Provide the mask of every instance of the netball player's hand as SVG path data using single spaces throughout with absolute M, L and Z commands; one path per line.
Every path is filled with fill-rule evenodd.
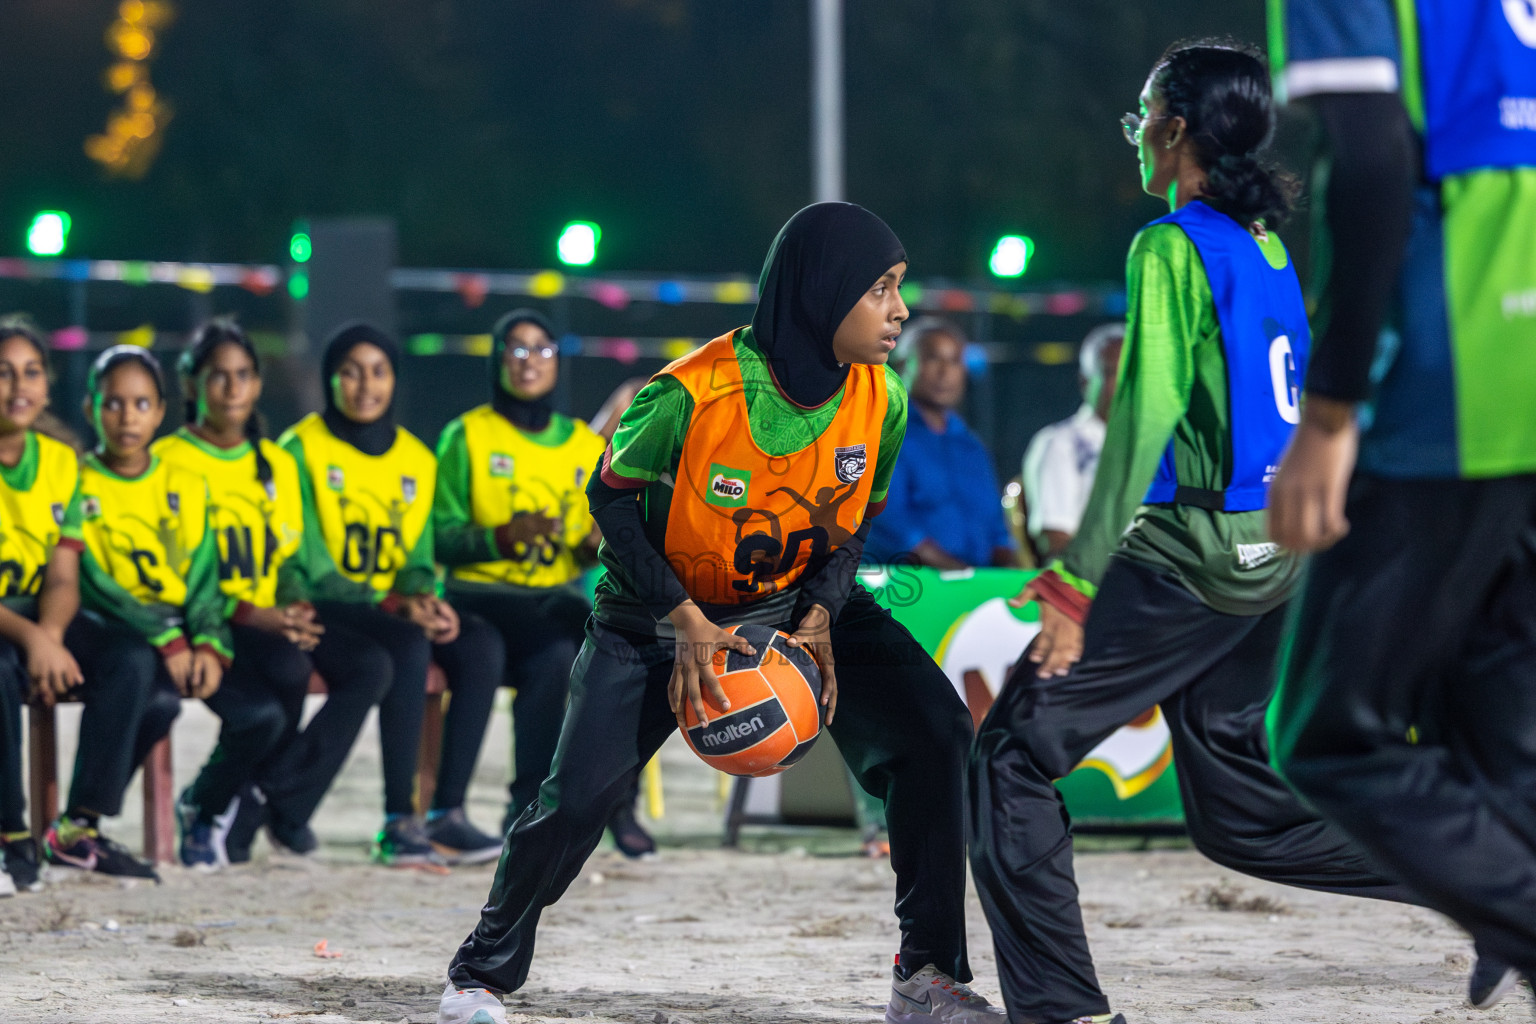
M 722 711 L 730 710 L 730 703 L 714 672 L 713 659 L 716 651 L 728 649 L 749 655 L 757 654 L 755 648 L 742 636 L 729 632 L 710 621 L 693 601 L 684 601 L 668 616 L 677 631 L 676 654 L 668 690 L 669 704 L 675 715 L 680 729 L 686 730 L 685 708 L 691 707 L 698 723 L 710 721 L 710 713 L 703 696 L 705 690 Z
M 175 688 L 185 697 L 191 696 L 189 689 L 190 677 L 193 665 L 192 651 L 186 647 L 168 655 L 162 654 L 166 669 Z
M 456 611 L 448 602 L 434 596 L 429 596 L 435 612 L 437 625 L 428 635 L 434 644 L 448 644 L 457 639 L 460 633 L 461 623 Z
M 1269 537 L 1282 547 L 1295 552 L 1311 552 L 1329 548 L 1349 532 L 1349 524 L 1345 516 L 1345 500 L 1358 449 L 1359 429 L 1353 404 L 1310 395 L 1303 400 L 1301 418 L 1269 488 L 1267 519 Z
M 1082 655 L 1084 628 L 1068 615 L 1045 601 L 1038 602 L 1041 630 L 1025 654 L 1030 661 L 1038 665 L 1037 676 L 1043 678 L 1066 675 Z
M 246 624 L 269 633 L 280 635 L 306 652 L 314 649 L 325 629 L 316 620 L 314 607 L 307 602 L 297 602 L 283 606 L 251 609 L 242 621 Z
M 187 687 L 183 692 L 185 696 L 202 699 L 212 696 L 219 689 L 222 680 L 223 668 L 218 656 L 211 650 L 205 647 L 197 647 L 191 654 L 191 666 L 188 679 Z
M 557 537 L 563 532 L 564 524 L 560 518 L 549 515 L 542 510 L 537 512 L 526 512 L 516 513 L 509 522 L 498 531 L 498 543 L 502 542 L 504 533 L 505 541 L 516 544 L 532 544 L 546 537 Z
M 24 647 L 28 674 L 33 682 L 35 694 L 50 706 L 83 681 L 83 676 L 74 658 L 64 646 L 41 627 L 34 627 L 28 634 Z
M 830 725 L 834 717 L 837 703 L 837 688 L 831 631 L 832 617 L 828 609 L 816 603 L 809 610 L 788 642 L 790 646 L 806 648 L 816 660 L 822 678 L 821 703 L 825 711 L 825 724 Z

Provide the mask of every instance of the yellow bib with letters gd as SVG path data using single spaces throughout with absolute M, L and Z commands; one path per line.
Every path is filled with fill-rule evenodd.
M 397 427 L 394 444 L 381 456 L 370 456 L 334 436 L 318 414 L 310 414 L 289 430 L 302 442 L 304 460 L 325 545 L 342 576 L 387 593 L 428 524 L 435 491 L 436 458 L 422 442 L 403 428 Z

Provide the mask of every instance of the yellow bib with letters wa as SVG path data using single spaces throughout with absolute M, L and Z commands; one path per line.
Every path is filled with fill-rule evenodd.
M 183 429 L 156 441 L 152 447 L 154 454 L 205 479 L 209 490 L 209 524 L 215 535 L 218 550 L 220 590 L 226 597 L 261 607 L 274 606 L 278 571 L 284 561 L 298 550 L 302 539 L 303 509 L 296 459 L 272 442 L 262 438 L 261 450 L 272 470 L 272 479 L 264 484 L 256 476 L 255 452 L 246 445 L 225 452 Z
M 428 524 L 435 491 L 436 458 L 422 442 L 403 428 L 397 427 L 394 444 L 382 456 L 370 456 L 334 436 L 318 414 L 310 414 L 289 430 L 303 444 L 304 462 L 325 544 L 341 575 L 382 592 L 388 592 Z
M 490 529 L 502 525 L 520 512 L 541 512 L 564 521 L 562 536 L 531 545 L 521 544 L 510 559 L 460 566 L 453 571 L 452 577 L 469 582 L 504 583 L 528 587 L 559 586 L 581 575 L 582 569 L 573 552 L 594 528 L 585 491 L 586 482 L 605 449 L 605 441 L 580 420 L 571 421 L 571 434 L 556 445 L 542 443 L 512 424 L 488 404 L 470 411 L 461 418 L 470 469 L 471 512 L 475 523 Z

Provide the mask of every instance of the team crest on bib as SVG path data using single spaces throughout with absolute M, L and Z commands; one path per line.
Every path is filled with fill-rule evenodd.
M 866 445 L 862 443 L 856 445 L 834 448 L 834 464 L 837 477 L 841 483 L 852 484 L 861 478 L 866 468 Z
M 339 466 L 331 465 L 327 467 L 326 483 L 331 490 L 339 492 L 344 489 L 345 483 L 344 472 Z
M 179 513 L 179 493 L 175 492 L 167 492 L 167 501 L 170 511 L 174 513 Z
M 264 482 L 264 490 L 268 500 L 271 501 L 276 501 L 276 492 L 275 481 L 270 479 Z
M 490 457 L 490 473 L 491 477 L 509 478 L 513 476 L 514 463 L 511 456 L 503 453 L 492 453 Z
M 98 518 L 101 514 L 101 508 L 99 498 L 95 496 L 86 496 L 82 498 L 81 509 L 83 517 L 87 519 L 93 519 Z
M 61 503 L 56 502 L 51 504 L 51 512 L 56 524 L 62 524 L 65 514 L 65 506 Z
M 414 501 L 417 493 L 417 483 L 414 477 L 402 475 L 401 480 L 401 488 L 403 497 L 405 502 L 410 503 Z

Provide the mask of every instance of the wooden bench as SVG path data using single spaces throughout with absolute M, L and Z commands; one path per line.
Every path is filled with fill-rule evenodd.
M 153 863 L 175 863 L 179 857 L 175 814 L 175 790 L 170 735 L 153 747 L 143 763 L 144 840 L 143 855 Z M 59 812 L 56 718 L 53 706 L 34 703 L 29 708 L 29 755 L 30 811 L 32 832 L 40 840 Z M 426 682 L 426 701 L 417 771 L 417 807 L 420 812 L 431 805 L 441 751 L 443 716 L 448 681 L 438 665 L 430 664 Z M 325 695 L 325 683 L 318 674 L 311 674 L 308 693 Z

